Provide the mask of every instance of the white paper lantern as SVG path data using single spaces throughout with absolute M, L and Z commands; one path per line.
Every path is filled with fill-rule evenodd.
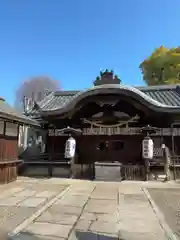
M 163 149 L 165 149 L 166 145 L 164 144 L 162 144 L 161 147 Z
M 76 146 L 76 140 L 72 137 L 71 137 L 66 141 L 65 150 L 65 158 L 73 158 L 75 154 Z
M 153 150 L 154 146 L 153 141 L 151 138 L 148 137 L 144 139 L 142 143 L 142 152 L 143 158 L 150 159 L 154 158 L 153 157 Z

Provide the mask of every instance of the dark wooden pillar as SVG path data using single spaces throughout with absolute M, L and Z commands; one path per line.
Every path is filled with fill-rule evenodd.
M 5 122 L 2 120 L 0 120 L 0 162 L 2 162 L 4 157 L 4 149 L 5 135 Z
M 144 157 L 145 171 L 145 181 L 148 181 L 150 176 L 149 177 L 150 173 L 150 163 L 149 159 L 145 158 Z
M 50 143 L 51 148 L 49 150 L 49 155 L 48 160 L 49 158 L 48 171 L 48 176 L 51 177 L 53 176 L 53 163 L 55 155 L 55 136 L 51 136 L 50 138 L 51 144 Z
M 73 158 L 69 159 L 69 160 L 71 167 L 71 178 L 78 179 L 82 178 L 82 165 L 83 164 L 79 163 L 79 154 L 76 148 L 75 156 Z

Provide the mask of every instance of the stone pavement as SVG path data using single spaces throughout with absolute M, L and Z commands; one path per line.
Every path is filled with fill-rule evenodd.
M 25 220 L 33 214 L 46 203 L 59 193 L 63 191 L 68 185 L 58 185 L 45 184 L 41 184 L 41 180 L 31 179 L 27 179 L 27 181 L 22 179 L 23 180 L 17 180 L 16 182 L 10 183 L 6 185 L 0 185 L 0 193 L 1 191 L 0 198 L 0 240 L 7 239 L 5 236 Z
M 158 219 L 142 189 L 149 183 L 142 183 L 124 182 L 120 183 L 114 182 L 95 182 L 66 179 L 36 179 L 20 178 L 17 182 L 0 187 L 1 192 L 0 201 L 0 223 L 1 232 L 10 233 L 12 240 L 89 240 L 115 240 L 119 239 L 124 240 L 152 240 L 156 239 L 163 240 L 169 239 L 165 236 L 165 232 L 160 225 Z M 2 240 L 7 238 L 0 236 Z M 159 185 L 164 187 L 165 185 Z
M 180 191 L 176 191 L 178 190 L 174 188 L 159 189 L 149 188 L 147 189 L 151 197 L 162 213 L 165 220 L 168 224 L 169 226 L 172 230 L 174 235 L 175 235 L 180 238 Z

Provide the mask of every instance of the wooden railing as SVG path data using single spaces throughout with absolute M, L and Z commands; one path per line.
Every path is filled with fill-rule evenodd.
M 170 162 L 171 166 L 180 167 L 180 155 L 173 155 L 175 156 L 171 156 L 171 164 Z
M 43 164 L 47 165 L 54 164 L 52 165 L 61 164 L 68 164 L 68 161 L 64 158 L 64 154 L 60 153 L 54 154 L 53 155 L 49 153 L 41 153 L 39 154 L 23 156 L 23 158 L 20 157 L 21 161 L 22 159 L 25 164 Z
M 25 163 L 30 162 L 47 161 L 48 161 L 49 157 L 50 156 L 46 153 L 47 154 L 41 153 L 39 154 L 27 154 L 27 155 L 25 154 L 21 156 L 18 157 L 25 162 Z
M 158 157 L 154 158 L 153 159 L 149 161 L 151 167 L 152 166 L 164 166 L 165 162 L 166 161 L 162 158 L 159 157 L 157 158 Z
M 46 169 L 46 170 L 42 170 L 43 174 L 43 176 L 47 176 L 50 177 L 58 175 L 58 176 L 69 177 L 70 175 L 70 163 L 65 159 L 63 154 L 54 154 L 52 159 L 52 155 L 47 153 L 39 153 L 41 154 L 23 156 L 22 163 L 18 168 L 18 174 L 20 175 L 24 175 L 22 174 L 26 173 L 26 170 L 34 168 L 34 176 L 36 176 L 36 174 L 39 174 L 35 171 L 38 169 Z M 59 167 L 62 170 L 58 170 Z
M 160 148 L 155 147 L 154 150 L 153 156 L 154 154 L 153 160 L 152 158 L 149 162 L 151 167 L 152 166 L 164 166 L 165 161 L 163 155 L 163 150 L 164 149 Z
M 125 180 L 145 180 L 145 167 L 142 165 L 123 165 L 121 169 L 121 175 L 124 179 Z
M 160 147 L 154 147 L 154 152 L 153 150 L 154 157 L 162 157 L 163 155 L 163 149 Z

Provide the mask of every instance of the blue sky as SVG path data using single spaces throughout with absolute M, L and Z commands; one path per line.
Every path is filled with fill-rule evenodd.
M 175 47 L 180 45 L 180 0 L 174 0 L 79 0 L 0 0 L 0 82 L 1 84 L 0 93 L 9 103 L 13 104 L 16 90 L 23 81 L 33 76 L 43 75 L 47 75 L 55 79 L 59 80 L 63 89 L 81 89 L 90 87 L 100 71 L 107 68 L 112 69 L 119 75 L 124 84 L 139 85 L 144 85 L 139 68 L 139 64 L 157 47 L 164 45 L 168 47 Z

